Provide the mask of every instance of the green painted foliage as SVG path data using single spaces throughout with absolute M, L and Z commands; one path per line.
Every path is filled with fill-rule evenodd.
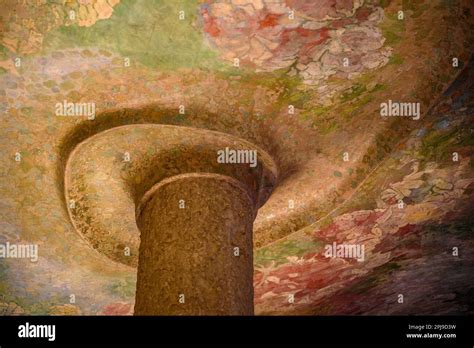
M 74 25 L 68 27 L 64 26 L 49 33 L 45 38 L 44 46 L 46 51 L 52 51 L 63 48 L 80 47 L 94 47 L 115 52 L 124 57 L 129 57 L 132 63 L 135 60 L 146 66 L 168 69 L 187 67 L 216 68 L 220 66 L 213 51 L 206 46 L 201 29 L 195 27 L 198 5 L 197 0 L 177 1 L 155 0 L 123 0 L 115 7 L 111 18 L 97 21 L 93 26 L 87 28 Z M 181 10 L 185 11 L 185 20 L 180 20 L 178 16 Z
M 269 265 L 273 260 L 277 266 L 288 262 L 287 257 L 295 256 L 300 257 L 309 252 L 316 252 L 322 248 L 322 244 L 317 242 L 311 241 L 289 240 L 285 240 L 257 250 L 254 255 L 254 261 L 255 265 L 265 266 Z

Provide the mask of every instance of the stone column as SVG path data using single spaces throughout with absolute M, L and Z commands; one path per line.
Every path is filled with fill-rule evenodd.
M 137 222 L 141 232 L 135 310 L 135 315 L 253 315 L 253 254 L 252 231 L 256 208 L 246 187 L 234 178 L 218 174 L 194 173 L 175 176 L 162 181 L 149 190 L 143 199 L 137 214 Z

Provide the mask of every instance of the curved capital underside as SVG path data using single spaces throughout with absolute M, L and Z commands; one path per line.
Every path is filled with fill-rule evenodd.
M 258 147 L 244 140 L 222 133 L 200 129 L 154 124 L 143 124 L 116 127 L 92 136 L 75 147 L 68 159 L 65 172 L 65 197 L 70 217 L 76 229 L 96 250 L 114 260 L 134 267 L 138 265 L 139 231 L 136 225 L 136 211 L 143 196 L 154 185 L 165 179 L 176 175 L 192 173 L 214 173 L 228 176 L 237 180 L 247 187 L 255 205 L 259 208 L 267 200 L 276 182 L 277 174 L 276 166 L 270 156 Z M 218 163 L 218 152 L 227 149 L 257 151 L 257 164 L 254 168 L 247 163 Z

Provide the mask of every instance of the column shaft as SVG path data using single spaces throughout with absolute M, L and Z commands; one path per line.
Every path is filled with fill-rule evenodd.
M 137 220 L 141 233 L 135 311 L 135 315 L 253 315 L 253 254 L 252 229 L 255 216 L 255 207 L 246 190 L 237 180 L 226 176 L 211 174 L 190 174 L 174 177 L 149 191 L 148 196 L 141 209 Z

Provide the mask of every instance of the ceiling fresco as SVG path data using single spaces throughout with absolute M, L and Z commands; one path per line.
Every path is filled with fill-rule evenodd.
M 467 0 L 149 0 L 83 0 L 29 1 L 1 0 L 0 25 L 0 315 L 138 315 L 142 314 L 189 315 L 351 315 L 474 314 L 474 131 L 472 119 L 474 112 L 474 2 Z

